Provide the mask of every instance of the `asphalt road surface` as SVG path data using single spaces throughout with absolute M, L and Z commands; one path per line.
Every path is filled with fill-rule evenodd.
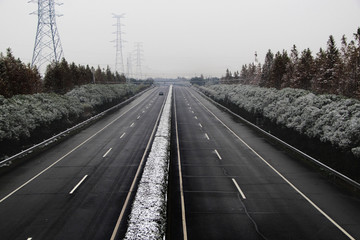
M 131 206 L 132 192 L 129 191 L 150 138 L 163 104 L 166 98 L 167 87 L 151 89 L 124 107 L 91 126 L 12 171 L 0 177 L 0 239 L 4 240 L 27 239 L 63 239 L 110 239 L 123 208 L 124 213 L 119 226 L 116 237 L 120 238 L 125 234 L 127 223 L 127 215 Z M 159 96 L 160 91 L 165 92 L 164 96 Z M 125 207 L 126 198 L 130 199 Z
M 167 239 L 360 239 L 360 199 L 333 185 L 329 180 L 279 148 L 228 114 L 222 111 L 191 88 L 175 86 L 173 96 L 171 157 L 169 182 Z M 148 91 L 124 107 L 8 173 L 0 176 L 0 239 L 10 240 L 17 239 L 121 239 L 125 234 L 128 216 L 136 187 L 136 175 L 141 169 L 141 164 L 166 97 L 167 87 L 157 87 Z M 165 92 L 164 96 L 159 96 L 160 91 Z
M 169 198 L 169 210 L 168 239 L 338 239 L 360 239 L 360 199 L 350 195 L 333 185 L 324 177 L 266 140 L 234 118 L 219 109 L 191 88 L 174 87 L 174 106 L 172 140 L 172 156 Z

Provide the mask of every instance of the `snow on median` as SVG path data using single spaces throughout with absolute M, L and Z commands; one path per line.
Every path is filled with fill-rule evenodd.
M 168 166 L 169 156 L 168 151 L 170 144 L 171 110 L 172 85 L 170 86 L 169 91 L 163 111 L 147 161 L 141 178 L 129 218 L 128 227 L 125 237 L 125 239 L 162 239 L 165 233 L 166 213 L 166 200 L 168 173 Z

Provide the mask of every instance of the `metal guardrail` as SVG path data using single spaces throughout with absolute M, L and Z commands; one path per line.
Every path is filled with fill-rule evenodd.
M 195 88 L 193 88 L 193 89 L 206 98 L 216 105 L 223 109 L 234 116 L 240 119 L 241 121 L 255 129 L 269 138 L 275 141 L 281 145 L 294 152 L 314 164 L 322 168 L 328 172 L 341 179 L 347 183 L 354 187 L 358 190 L 360 190 L 360 183 L 359 183 L 345 175 L 326 165 L 318 160 L 317 160 L 296 148 L 273 135 L 267 132 L 258 126 L 245 119 L 239 115 L 233 112 L 229 109 L 222 105 L 217 102 L 203 93 L 199 90 Z
M 3 167 L 10 166 L 13 160 L 24 157 L 34 152 L 35 151 L 45 147 L 55 142 L 59 139 L 65 136 L 66 136 L 72 132 L 85 126 L 91 122 L 96 120 L 100 118 L 110 112 L 130 102 L 140 95 L 152 88 L 148 88 L 138 93 L 126 100 L 100 113 L 64 131 L 31 147 L 1 161 L 0 162 L 0 168 Z

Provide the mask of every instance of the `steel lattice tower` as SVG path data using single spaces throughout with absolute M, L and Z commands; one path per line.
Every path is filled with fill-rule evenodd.
M 124 26 L 121 22 L 121 18 L 123 18 L 125 14 L 117 15 L 118 14 L 113 14 L 113 18 L 116 18 L 116 24 L 113 26 L 116 26 L 116 32 L 113 33 L 116 34 L 115 44 L 116 50 L 115 69 L 116 72 L 120 73 L 125 74 L 124 66 L 122 49 L 123 45 L 122 34 L 124 33 L 121 31 L 121 27 Z
M 44 64 L 49 64 L 54 61 L 59 62 L 63 56 L 63 51 L 61 43 L 59 34 L 56 23 L 56 16 L 60 16 L 55 13 L 55 5 L 62 5 L 52 0 L 33 0 L 29 2 L 38 3 L 38 10 L 31 14 L 38 14 L 38 22 L 36 35 L 33 53 L 32 60 L 32 66 L 36 66 L 39 70 L 43 67 L 45 67 Z
M 143 46 L 141 42 L 136 42 L 135 45 L 135 53 L 136 61 L 136 75 L 138 79 L 141 79 L 142 77 L 142 70 L 141 63 L 143 59 L 142 60 L 143 52 Z

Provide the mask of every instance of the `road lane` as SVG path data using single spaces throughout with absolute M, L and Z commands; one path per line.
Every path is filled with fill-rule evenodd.
M 222 112 L 191 89 L 175 87 L 175 93 L 178 116 L 181 162 L 184 185 L 184 192 L 187 226 L 189 239 L 341 239 L 349 239 L 353 236 L 359 237 L 359 200 L 345 195 L 316 173 L 300 164 L 285 153 L 271 145 L 263 139 L 243 125 L 234 121 L 230 116 Z M 252 146 L 263 156 L 271 160 L 272 165 L 278 168 L 306 194 L 310 193 L 312 200 L 326 212 L 330 212 L 332 217 L 340 227 L 346 229 L 345 233 L 316 209 L 308 201 L 267 165 L 250 149 L 204 108 L 203 104 L 210 108 L 239 135 L 246 136 Z M 173 225 L 169 227 L 172 239 L 181 239 L 180 230 Z M 199 119 L 191 118 L 192 113 L 187 110 L 190 106 Z M 245 199 L 234 184 L 234 180 L 247 198 Z M 329 206 L 327 199 L 337 198 L 337 201 L 329 200 L 335 205 Z M 345 218 L 343 212 L 334 210 L 340 208 L 348 214 Z M 215 148 L 221 156 L 221 160 L 214 152 Z M 211 141 L 203 137 L 206 132 Z M 199 127 L 199 122 L 203 124 Z M 346 235 L 347 231 L 351 234 Z
M 16 192 L 0 203 L 0 233 L 1 239 L 26 239 L 30 236 L 34 239 L 109 239 L 143 153 L 150 136 L 152 127 L 155 123 L 165 97 L 158 96 L 159 90 L 165 93 L 166 89 L 156 88 L 144 94 L 128 105 L 65 141 L 11 172 L 0 177 L 0 198 L 4 199 L 6 195 L 61 158 L 58 162 Z M 70 195 L 69 193 L 82 179 L 87 176 L 85 181 Z M 137 122 L 130 129 L 130 124 L 135 121 Z M 120 138 L 125 131 L 127 137 Z M 123 232 L 127 226 L 121 226 Z M 146 106 L 149 110 L 145 113 Z M 139 115 L 143 116 L 137 119 Z M 149 105 L 152 100 L 153 104 Z

